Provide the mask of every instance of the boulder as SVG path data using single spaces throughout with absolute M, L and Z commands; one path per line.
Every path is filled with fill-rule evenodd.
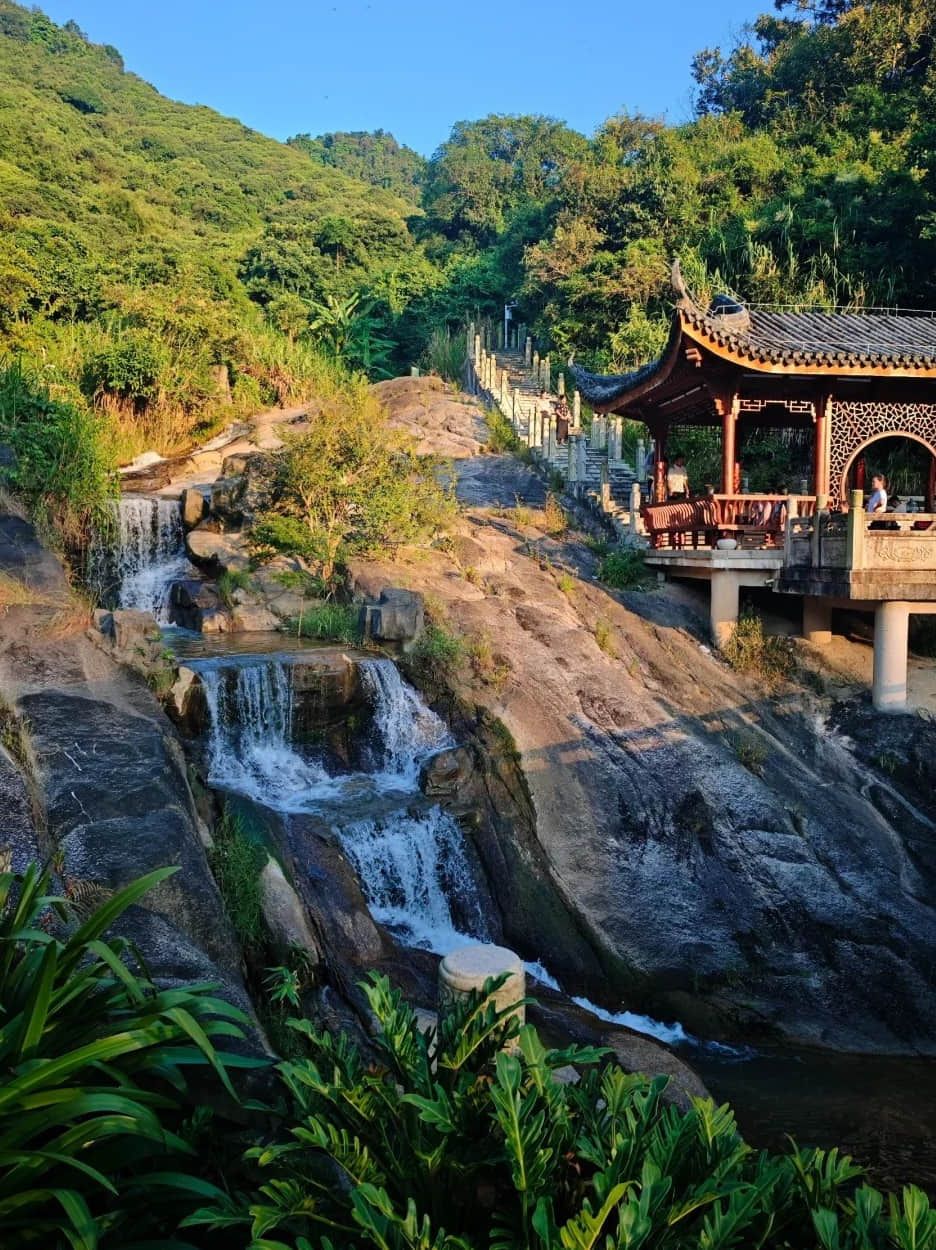
M 455 747 L 438 752 L 423 763 L 420 772 L 420 788 L 428 797 L 454 797 L 470 779 L 473 771 L 473 763 L 471 753 L 466 747 Z
M 382 591 L 376 603 L 363 603 L 361 611 L 361 625 L 364 636 L 375 641 L 409 643 L 419 637 L 424 629 L 424 600 L 420 593 L 398 588 L 387 588 Z
M 203 491 L 196 487 L 189 487 L 182 491 L 181 500 L 182 520 L 186 529 L 193 529 L 202 521 L 207 513 L 207 502 Z
M 247 571 L 251 564 L 247 554 L 247 542 L 245 537 L 239 534 L 225 534 L 206 528 L 203 524 L 188 532 L 186 536 L 186 550 L 194 563 L 215 573 L 226 571 Z
M 152 614 L 133 609 L 116 609 L 110 615 L 115 651 L 129 653 L 139 649 L 145 652 L 149 651 L 150 644 L 160 642 L 162 630 Z
M 198 632 L 203 632 L 205 621 L 222 611 L 221 599 L 216 587 L 212 584 L 192 579 L 174 581 L 170 593 L 170 623 Z
M 260 603 L 254 600 L 245 602 L 235 602 L 230 612 L 230 628 L 232 632 L 256 632 L 276 630 L 280 623 L 279 617 Z
M 317 967 L 323 960 L 302 903 L 276 859 L 269 856 L 260 876 L 261 892 L 261 905 L 264 919 L 278 954 L 282 958 L 287 957 L 292 950 L 299 949 L 312 967 Z

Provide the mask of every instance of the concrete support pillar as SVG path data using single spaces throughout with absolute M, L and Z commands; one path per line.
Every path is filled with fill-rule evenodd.
M 722 648 L 730 638 L 737 623 L 739 608 L 739 595 L 740 585 L 737 574 L 730 570 L 718 570 L 713 572 L 711 580 L 710 613 L 710 622 L 712 637 L 717 647 Z
M 820 597 L 810 596 L 805 596 L 803 600 L 802 627 L 803 636 L 810 642 L 817 645 L 825 645 L 831 641 L 831 607 L 827 600 Z
M 872 699 L 874 709 L 884 712 L 900 712 L 906 710 L 907 694 L 907 662 L 909 605 L 905 602 L 885 602 L 879 604 L 875 612 Z
M 516 1010 L 512 1014 L 522 1026 L 525 1018 L 525 1009 L 521 1002 L 526 992 L 525 969 L 523 962 L 518 955 L 506 948 L 485 944 L 470 944 L 458 947 L 443 959 L 439 967 L 439 1010 L 441 1015 L 451 1009 L 452 1005 L 476 992 L 481 992 L 487 980 L 505 973 L 509 974 L 504 983 L 489 999 L 500 1012 L 516 1005 Z

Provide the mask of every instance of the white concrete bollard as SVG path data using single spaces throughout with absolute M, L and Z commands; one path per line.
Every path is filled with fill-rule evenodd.
M 447 955 L 441 962 L 439 968 L 439 1009 L 442 1014 L 454 1003 L 474 992 L 481 992 L 488 979 L 505 973 L 509 974 L 502 986 L 489 997 L 499 1012 L 518 1004 L 513 1014 L 522 1026 L 525 1020 L 525 1007 L 520 1003 L 526 992 L 525 968 L 520 956 L 506 948 L 487 944 L 470 944 L 458 948 Z

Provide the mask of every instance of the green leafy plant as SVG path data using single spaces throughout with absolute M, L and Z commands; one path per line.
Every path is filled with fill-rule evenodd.
M 229 607 L 233 606 L 235 599 L 235 591 L 247 589 L 250 585 L 251 575 L 247 569 L 241 570 L 226 570 L 221 573 L 217 581 L 218 591 L 223 602 Z
M 222 1192 L 198 1176 L 192 1149 L 183 1136 L 189 1076 L 207 1067 L 233 1097 L 228 1068 L 249 1062 L 217 1050 L 215 1045 L 241 1038 L 245 1016 L 203 986 L 161 989 L 151 982 L 129 942 L 107 934 L 121 914 L 177 869 L 159 869 L 111 896 L 105 891 L 89 892 L 97 906 L 87 911 L 86 891 L 73 890 L 74 901 L 49 894 L 49 874 L 32 864 L 22 876 L 0 872 L 0 1241 L 11 1246 L 71 1245 L 75 1250 L 93 1250 L 105 1239 L 123 1244 L 169 1236 L 194 1202 Z
M 736 734 L 731 738 L 731 744 L 736 758 L 741 765 L 757 776 L 761 776 L 763 772 L 763 767 L 768 757 L 768 749 L 766 744 L 757 734 L 750 733 Z
M 614 631 L 611 623 L 606 617 L 599 617 L 596 621 L 594 627 L 594 637 L 599 648 L 611 658 L 616 658 L 617 653 L 614 641 Z
M 362 640 L 360 617 L 360 610 L 356 605 L 331 601 L 313 602 L 303 609 L 299 618 L 292 627 L 297 636 L 354 645 L 360 644 Z
M 546 1048 L 533 1026 L 519 1024 L 512 1005 L 498 1011 L 489 996 L 503 977 L 441 1011 L 437 1027 L 426 1028 L 385 978 L 373 973 L 364 988 L 376 1022 L 376 1060 L 363 1057 L 345 1036 L 317 1031 L 307 1020 L 290 1022 L 309 1049 L 305 1057 L 279 1065 L 287 1102 L 282 1134 L 248 1152 L 260 1175 L 255 1191 L 207 1204 L 184 1222 L 253 1237 L 256 1246 L 358 1245 L 429 1250 L 591 1250 L 609 1247 L 793 1250 L 925 1247 L 936 1237 L 936 1216 L 922 1191 L 909 1186 L 886 1213 L 881 1194 L 865 1186 L 854 1191 L 862 1170 L 836 1150 L 796 1149 L 778 1156 L 755 1151 L 742 1140 L 730 1108 L 696 1097 L 684 1111 L 665 1099 L 667 1080 L 626 1073 L 598 1048 Z M 571 1064 L 579 1079 L 567 1084 L 558 1074 Z
M 598 579 L 610 588 L 620 590 L 642 590 L 646 588 L 652 576 L 646 567 L 643 553 L 640 549 L 632 547 L 614 549 L 601 556 L 597 572 Z
M 209 862 L 225 904 L 226 910 L 243 947 L 249 954 L 258 951 L 265 943 L 266 933 L 263 917 L 260 875 L 267 861 L 267 849 L 250 828 L 242 814 L 228 802 L 214 830 L 213 844 L 208 853 Z
M 446 689 L 457 674 L 466 654 L 465 641 L 447 628 L 433 622 L 429 624 L 416 641 L 405 658 L 406 665 L 416 677 L 418 684 L 433 690 Z

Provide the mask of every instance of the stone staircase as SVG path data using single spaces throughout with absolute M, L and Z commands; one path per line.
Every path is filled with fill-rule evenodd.
M 544 388 L 552 390 L 549 357 L 540 358 L 532 349 L 532 341 L 526 338 L 524 350 L 510 349 L 489 350 L 472 326 L 468 333 L 465 388 L 499 411 L 510 421 L 520 442 L 527 446 L 543 469 L 561 478 L 564 490 L 585 501 L 611 525 L 620 538 L 634 537 L 643 531 L 638 512 L 632 511 L 637 477 L 634 465 L 623 459 L 622 448 L 623 421 L 619 418 L 594 416 L 587 433 L 581 421 L 579 396 L 574 392 L 568 397 L 571 418 L 568 444 L 559 446 L 555 437 L 555 422 L 543 423 L 539 410 L 539 392 Z

